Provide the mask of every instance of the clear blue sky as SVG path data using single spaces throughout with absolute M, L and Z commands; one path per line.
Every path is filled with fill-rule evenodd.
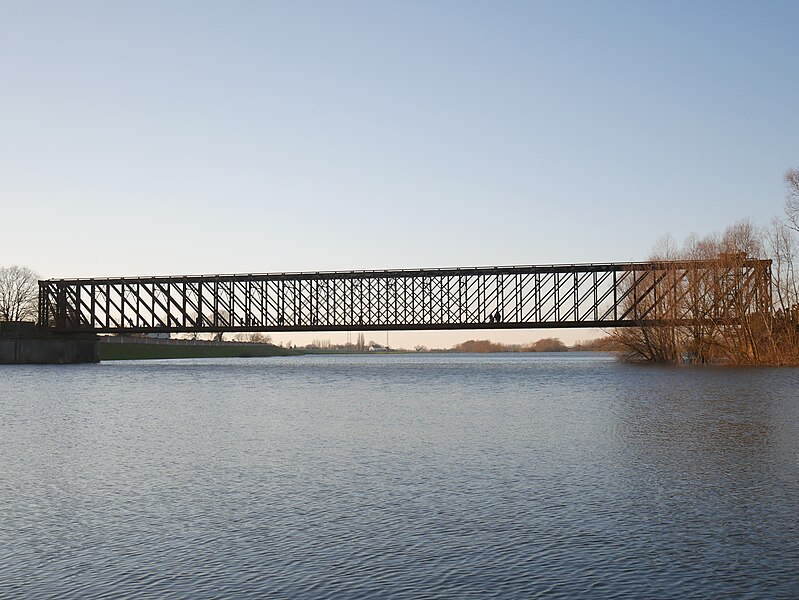
M 656 238 L 668 233 L 679 241 L 690 233 L 708 234 L 746 217 L 761 225 L 782 212 L 784 170 L 799 165 L 799 2 L 513 2 L 419 1 L 386 2 L 0 1 L 0 265 L 24 264 L 46 277 L 249 272 L 645 260 Z M 545 331 L 515 334 L 527 340 L 553 334 Z

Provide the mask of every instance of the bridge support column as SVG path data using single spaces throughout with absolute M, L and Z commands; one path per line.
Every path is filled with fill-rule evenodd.
M 77 335 L 63 336 L 54 334 L 36 327 L 34 323 L 0 323 L 0 364 L 65 364 L 94 363 L 99 362 L 99 344 L 96 335 Z

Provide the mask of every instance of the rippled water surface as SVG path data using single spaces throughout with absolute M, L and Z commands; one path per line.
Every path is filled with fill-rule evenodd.
M 799 597 L 799 369 L 658 368 L 624 365 L 605 355 L 561 355 L 492 355 L 316 356 L 283 358 L 101 363 L 87 366 L 0 366 L 0 598 L 230 598 L 584 598 Z

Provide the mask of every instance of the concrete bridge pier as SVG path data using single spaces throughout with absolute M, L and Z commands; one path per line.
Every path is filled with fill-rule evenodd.
M 29 322 L 0 322 L 0 364 L 70 364 L 99 362 L 99 343 L 96 335 L 92 334 L 63 336 L 44 330 Z

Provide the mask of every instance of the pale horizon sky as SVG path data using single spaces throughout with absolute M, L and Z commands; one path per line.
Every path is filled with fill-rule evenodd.
M 668 234 L 680 242 L 691 233 L 710 234 L 744 218 L 762 226 L 781 213 L 785 194 L 783 172 L 799 165 L 798 2 L 439 1 L 369 2 L 36 1 L 0 0 L 0 202 L 1 206 L 0 266 L 27 265 L 45 278 L 406 268 L 644 260 L 659 237 Z M 473 337 L 518 343 L 551 336 L 570 342 L 599 335 L 590 331 L 531 330 L 520 332 L 457 332 L 390 334 L 401 345 L 447 346 Z M 343 342 L 343 334 L 274 337 L 299 343 L 316 338 Z

